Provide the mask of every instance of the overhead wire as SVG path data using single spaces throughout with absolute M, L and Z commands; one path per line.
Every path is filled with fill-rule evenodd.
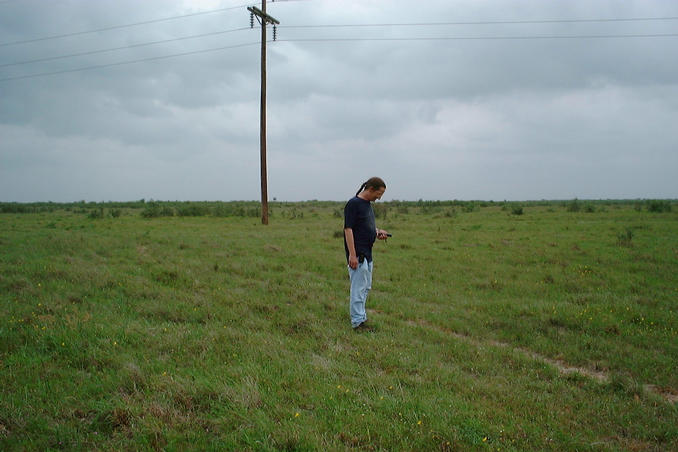
M 115 25 L 89 30 L 78 31 L 15 41 L 0 43 L 0 47 L 6 47 L 10 46 L 57 39 L 96 33 L 114 30 L 134 27 L 169 21 L 198 16 L 219 13 L 232 10 L 244 8 L 250 5 L 250 3 L 235 6 L 215 9 L 202 11 L 180 15 L 142 21 L 133 23 Z M 277 0 L 277 2 L 288 2 L 307 1 L 309 0 Z M 1 4 L 10 2 L 8 0 L 4 2 L 0 1 Z
M 527 20 L 486 21 L 464 21 L 442 22 L 424 22 L 402 23 L 344 24 L 302 25 L 289 25 L 281 24 L 280 28 L 350 28 L 373 27 L 425 26 L 454 26 L 477 25 L 502 25 L 525 24 L 544 24 L 567 23 L 596 23 L 658 21 L 665 21 L 678 20 L 678 16 L 668 16 L 666 17 L 647 17 L 625 18 L 609 18 L 587 19 L 549 19 Z
M 315 42 L 368 41 L 438 41 L 471 40 L 545 40 L 568 39 L 609 39 L 632 38 L 649 38 L 678 37 L 678 33 L 658 33 L 656 34 L 613 34 L 601 35 L 543 35 L 521 36 L 458 36 L 446 37 L 442 36 L 438 37 L 372 37 L 324 38 L 302 38 L 276 39 L 280 42 Z
M 362 38 L 358 37 L 348 38 L 296 38 L 268 40 L 267 43 L 278 42 L 345 42 L 368 41 L 446 41 L 465 40 L 546 40 L 569 39 L 609 39 L 632 38 L 649 38 L 678 37 L 678 33 L 666 33 L 666 34 L 604 35 L 554 35 L 532 36 L 486 36 L 444 37 L 417 37 L 401 38 L 395 37 L 373 38 Z M 0 82 L 49 76 L 131 64 L 172 58 L 250 46 L 259 44 L 259 41 L 249 43 L 171 54 L 160 56 L 90 66 L 72 69 L 1 78 Z
M 166 43 L 213 36 L 251 29 L 248 27 L 242 27 L 240 28 L 232 29 L 199 34 L 148 42 L 140 43 L 117 47 L 88 51 L 70 54 L 40 58 L 36 59 L 0 64 L 0 68 L 19 65 L 63 59 L 104 53 L 122 50 L 137 48 Z
M 257 41 L 255 42 L 245 43 L 234 45 L 185 52 L 145 58 L 133 60 L 128 60 L 119 62 L 96 65 L 71 69 L 25 75 L 4 78 L 0 78 L 0 82 L 50 76 L 62 74 L 79 72 L 110 67 L 126 65 L 144 62 L 161 60 L 185 56 L 219 51 L 229 49 L 251 46 L 261 44 Z
M 15 41 L 0 43 L 0 47 L 6 47 L 10 46 L 37 42 L 51 40 L 96 33 L 145 25 L 191 17 L 228 11 L 229 10 L 240 9 L 249 5 L 245 4 L 243 5 L 216 9 L 181 15 L 162 18 L 144 21 L 128 24 L 116 25 L 90 30 L 80 31 L 41 37 Z
M 495 21 L 453 22 L 431 22 L 395 23 L 345 24 L 305 25 L 280 25 L 282 29 L 338 28 L 406 27 L 474 25 L 536 24 L 555 23 L 635 22 L 642 21 L 655 21 L 678 20 L 678 16 L 663 17 L 613 18 L 585 19 L 560 19 Z M 77 57 L 129 49 L 191 39 L 193 39 L 246 30 L 251 27 L 244 27 L 229 30 L 225 30 L 141 43 L 123 46 L 41 58 L 1 64 L 0 67 L 5 67 Z M 566 38 L 561 36 L 539 37 L 514 36 L 510 37 L 498 36 L 500 37 L 469 37 L 439 38 L 444 39 L 466 40 L 471 39 L 551 39 Z M 240 7 L 233 7 L 207 11 L 169 18 L 160 19 L 123 26 L 107 27 L 106 30 L 149 23 L 223 11 Z M 583 35 L 569 36 L 569 38 L 655 37 L 673 36 L 669 34 L 627 35 Z M 57 36 L 71 36 L 83 33 L 91 33 L 95 31 L 66 34 Z M 401 40 L 416 40 L 419 38 L 406 38 Z M 366 40 L 369 38 L 358 38 L 355 40 Z M 338 40 L 351 40 L 351 38 L 340 39 Z M 52 39 L 47 37 L 40 40 Z M 326 41 L 329 39 L 317 38 Z
M 513 35 L 491 36 L 450 36 L 428 37 L 328 37 L 292 38 L 276 39 L 280 42 L 344 42 L 367 41 L 458 41 L 485 40 L 547 40 L 580 39 L 629 39 L 677 37 L 678 33 L 646 33 L 642 34 L 585 34 L 563 35 Z M 299 25 L 280 25 L 281 29 L 342 28 L 459 26 L 484 25 L 537 24 L 572 23 L 638 22 L 647 21 L 665 21 L 678 20 L 678 16 L 661 17 L 601 18 L 593 19 L 556 19 L 522 20 L 434 22 L 351 24 Z M 79 68 L 0 78 L 0 82 L 48 76 L 137 63 L 211 52 L 253 45 L 258 43 L 246 43 L 145 58 L 88 66 Z M 244 27 L 199 34 L 110 48 L 94 50 L 9 63 L 0 64 L 0 67 L 5 67 L 91 55 L 204 37 L 246 30 L 251 27 Z M 91 30 L 68 33 L 5 43 L 0 43 L 0 47 L 48 40 L 144 25 L 242 8 L 247 5 L 241 5 L 151 20 L 129 24 L 112 26 Z
M 678 20 L 678 16 L 668 16 L 666 17 L 648 17 L 614 18 L 578 19 L 548 19 L 526 20 L 482 21 L 427 22 L 409 23 L 345 24 L 301 25 L 280 25 L 285 28 L 336 28 L 416 26 L 473 25 L 495 25 L 528 24 L 575 23 L 635 22 L 650 21 L 665 21 Z M 247 7 L 248 3 L 242 5 L 203 11 L 127 24 L 116 25 L 90 30 L 73 32 L 15 41 L 0 43 L 1 47 L 44 41 L 114 30 L 146 25 L 185 18 L 217 13 Z M 280 2 L 301 1 L 303 0 L 277 0 Z

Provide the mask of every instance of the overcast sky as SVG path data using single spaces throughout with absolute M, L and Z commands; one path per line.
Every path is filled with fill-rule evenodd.
M 268 194 L 270 200 L 346 200 L 372 175 L 384 178 L 388 186 L 383 200 L 496 200 L 643 198 L 678 198 L 678 2 L 663 0 L 464 0 L 310 0 L 267 2 L 268 13 L 280 21 L 276 42 L 268 43 Z M 0 201 L 238 200 L 260 200 L 259 127 L 260 87 L 260 27 L 249 28 L 250 18 L 245 1 L 111 0 L 0 0 Z

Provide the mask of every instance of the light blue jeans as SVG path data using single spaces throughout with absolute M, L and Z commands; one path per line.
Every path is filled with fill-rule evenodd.
M 368 262 L 366 258 L 355 270 L 348 267 L 351 285 L 350 286 L 350 314 L 352 327 L 354 328 L 367 320 L 366 311 L 365 306 L 368 294 L 371 288 L 372 278 L 373 262 Z

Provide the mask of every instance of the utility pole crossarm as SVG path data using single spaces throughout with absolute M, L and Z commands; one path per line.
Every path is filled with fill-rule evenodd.
M 278 20 L 257 8 L 253 6 L 249 7 L 246 7 L 248 8 L 246 9 L 255 15 L 263 21 L 274 24 L 279 25 L 280 23 Z

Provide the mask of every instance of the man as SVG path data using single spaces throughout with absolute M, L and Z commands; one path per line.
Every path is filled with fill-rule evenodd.
M 386 240 L 388 232 L 376 227 L 374 212 L 371 203 L 381 198 L 385 191 L 386 185 L 384 181 L 377 177 L 372 177 L 362 184 L 356 195 L 346 203 L 344 211 L 344 242 L 349 274 L 351 283 L 350 290 L 350 315 L 352 327 L 356 330 L 368 329 L 365 305 L 368 294 L 371 288 L 373 264 L 372 257 L 372 249 L 375 239 Z

